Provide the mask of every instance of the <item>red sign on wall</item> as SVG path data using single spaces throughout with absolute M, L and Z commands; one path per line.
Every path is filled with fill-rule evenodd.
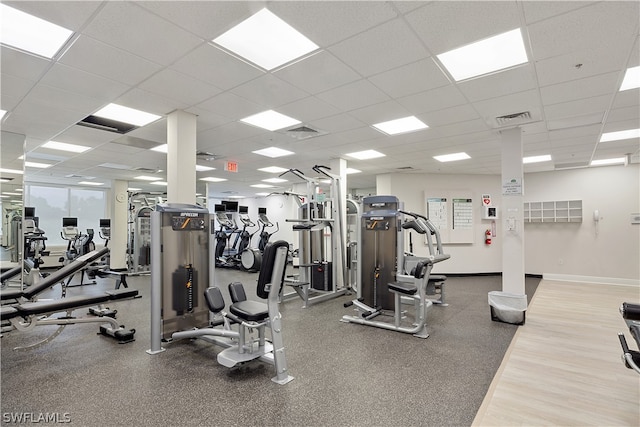
M 237 173 L 238 171 L 238 166 L 237 162 L 231 161 L 226 161 L 225 164 L 225 171 Z

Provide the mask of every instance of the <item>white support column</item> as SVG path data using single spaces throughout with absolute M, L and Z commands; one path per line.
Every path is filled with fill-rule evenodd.
M 525 295 L 524 273 L 524 229 L 523 196 L 524 185 L 523 178 L 523 165 L 522 161 L 523 149 L 521 131 L 520 127 L 501 131 L 502 155 L 502 255 L 502 291 L 519 295 Z
M 196 194 L 196 116 L 177 109 L 167 116 L 167 139 L 168 143 L 167 162 L 167 202 L 174 203 L 196 204 Z
M 346 160 L 338 158 L 331 161 L 330 166 L 332 174 L 339 176 L 339 194 L 331 195 L 338 208 L 337 214 L 341 217 L 333 219 L 340 222 L 340 227 L 337 228 L 340 234 L 339 236 L 340 256 L 339 260 L 333 260 L 336 271 L 333 277 L 339 287 L 345 287 L 348 281 L 346 274 L 346 249 L 347 245 L 346 232 L 347 216 L 346 212 L 347 176 L 346 172 L 347 166 Z M 338 247 L 333 249 L 337 251 Z
M 127 269 L 127 257 L 128 221 L 128 195 L 127 191 L 128 185 L 128 181 L 114 180 L 112 187 L 110 217 L 111 221 L 110 226 L 111 236 L 109 244 L 110 252 L 110 265 L 110 270 Z

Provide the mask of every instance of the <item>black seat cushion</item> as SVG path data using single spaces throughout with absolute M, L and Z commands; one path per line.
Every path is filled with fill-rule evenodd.
M 621 310 L 623 318 L 627 320 L 636 320 L 636 321 L 640 320 L 640 304 L 636 304 L 625 302 L 622 305 L 622 310 Z
M 12 289 L 7 289 L 3 290 L 0 294 L 0 299 L 4 301 L 5 300 L 10 300 L 17 299 L 23 296 L 23 293 L 21 289 L 17 288 L 10 288 Z
M 242 301 L 235 303 L 230 306 L 230 312 L 238 317 L 242 320 L 249 321 L 262 321 L 268 318 L 269 314 L 267 304 L 260 302 L 248 300 L 246 301 Z
M 409 295 L 413 295 L 417 292 L 417 288 L 414 284 L 410 283 L 394 282 L 390 283 L 388 283 L 388 288 L 393 291 Z
M 0 308 L 0 320 L 8 320 L 14 317 L 19 316 L 19 312 L 15 307 L 7 306 L 3 306 L 1 307 Z
M 139 293 L 137 289 L 131 289 L 125 288 L 123 289 L 112 290 L 106 291 L 106 293 L 109 297 L 110 300 L 124 299 L 137 297 Z

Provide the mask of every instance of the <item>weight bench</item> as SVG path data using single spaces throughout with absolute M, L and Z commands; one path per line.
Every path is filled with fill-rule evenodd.
M 620 308 L 620 312 L 625 322 L 629 328 L 630 332 L 640 350 L 640 304 L 635 304 L 624 302 Z M 623 333 L 619 333 L 618 335 L 623 352 L 622 359 L 626 367 L 635 371 L 640 374 L 640 351 L 630 350 L 625 337 Z
M 66 325 L 82 323 L 96 323 L 109 324 L 100 326 L 100 334 L 114 338 L 120 343 L 126 343 L 134 341 L 135 329 L 126 330 L 123 325 L 119 325 L 115 319 L 107 316 L 97 317 L 83 317 L 79 318 L 72 316 L 73 310 L 122 299 L 138 297 L 138 290 L 124 289 L 116 291 L 107 291 L 103 294 L 70 297 L 54 300 L 45 300 L 4 306 L 0 307 L 0 317 L 2 321 L 9 321 L 16 330 L 23 331 L 30 331 L 37 326 L 50 325 L 59 325 L 58 329 L 45 339 L 27 346 L 14 348 L 14 350 L 22 350 L 36 348 L 51 341 L 62 332 Z M 54 313 L 66 312 L 65 317 L 49 317 Z
M 8 281 L 22 272 L 22 268 L 21 266 L 17 266 L 4 271 L 0 274 L 0 282 L 3 287 L 5 286 L 5 282 L 9 282 Z
M 32 300 L 38 294 L 48 289 L 58 283 L 64 283 L 64 279 L 72 275 L 86 267 L 87 265 L 100 258 L 109 252 L 109 248 L 101 248 L 79 257 L 67 265 L 55 271 L 39 281 L 35 284 L 30 286 L 23 290 L 19 289 L 3 289 L 0 293 L 0 300 L 4 301 L 11 300 Z

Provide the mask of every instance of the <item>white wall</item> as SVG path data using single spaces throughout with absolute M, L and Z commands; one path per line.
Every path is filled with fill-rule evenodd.
M 627 279 L 637 282 L 640 278 L 640 224 L 630 225 L 630 213 L 640 212 L 640 165 L 617 166 L 524 174 L 524 201 L 583 200 L 583 223 L 524 224 L 525 238 L 525 272 L 531 274 L 557 274 L 561 275 Z M 501 260 L 501 248 L 502 219 L 496 221 L 497 236 L 489 247 L 484 244 L 484 232 L 491 225 L 491 221 L 481 219 L 482 207 L 480 198 L 482 194 L 491 194 L 495 206 L 501 205 L 501 184 L 499 175 L 390 174 L 380 176 L 378 180 L 379 188 L 386 190 L 377 194 L 392 194 L 404 202 L 405 209 L 424 214 L 426 210 L 424 200 L 426 191 L 430 195 L 437 195 L 438 191 L 467 191 L 474 200 L 474 244 L 445 244 L 445 251 L 451 255 L 451 259 L 437 265 L 433 271 L 443 273 L 477 273 L 502 271 Z M 426 254 L 426 247 L 414 237 L 414 251 L 419 255 Z M 595 209 L 599 210 L 601 218 L 597 235 L 593 215 Z

